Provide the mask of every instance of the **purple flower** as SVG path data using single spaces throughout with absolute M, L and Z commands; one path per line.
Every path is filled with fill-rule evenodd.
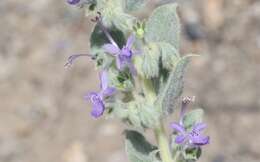
M 102 71 L 100 75 L 101 84 L 100 85 L 101 91 L 97 93 L 98 92 L 92 92 L 88 93 L 85 97 L 85 99 L 90 100 L 90 101 L 92 104 L 92 108 L 91 115 L 96 118 L 101 117 L 105 109 L 105 105 L 104 102 L 105 98 L 110 96 L 115 92 L 115 88 L 109 87 L 108 84 L 108 75 L 106 71 Z
M 183 123 L 183 118 L 185 114 L 185 110 L 186 110 L 189 103 L 195 100 L 194 99 L 194 98 L 187 97 L 183 99 L 181 108 L 180 119 L 179 123 L 174 122 L 174 123 L 171 124 L 171 126 L 178 134 L 175 139 L 175 143 L 180 144 L 186 144 L 189 146 L 200 146 L 205 145 L 209 143 L 209 136 L 206 136 L 202 135 L 202 131 L 206 128 L 206 124 L 202 123 L 197 123 L 193 125 L 191 130 L 190 131 L 186 129 Z
M 75 5 L 79 3 L 81 1 L 79 0 L 67 0 L 67 4 L 68 3 L 72 5 Z
M 176 138 L 175 137 L 175 142 L 178 144 L 187 144 L 190 146 L 200 146 L 205 145 L 209 143 L 209 137 L 207 136 L 202 135 L 201 132 L 206 128 L 206 124 L 202 123 L 198 123 L 193 126 L 191 131 L 187 131 L 184 126 L 178 123 L 172 123 L 171 126 L 174 130 L 178 132 L 178 134 Z
M 135 69 L 133 64 L 132 63 L 132 58 L 133 54 L 137 54 L 141 52 L 133 52 L 132 48 L 131 50 L 135 38 L 133 34 L 128 37 L 126 45 L 125 44 L 121 50 L 114 40 L 105 26 L 103 25 L 102 20 L 101 13 L 99 12 L 97 12 L 98 16 L 91 20 L 94 22 L 97 22 L 97 24 L 101 29 L 104 33 L 110 42 L 110 43 L 103 45 L 103 49 L 108 53 L 116 57 L 116 64 L 117 68 L 121 71 L 122 70 L 126 67 L 128 67 L 132 74 L 135 75 L 136 73 L 136 69 Z
M 135 37 L 134 39 L 134 35 L 130 35 L 130 36 L 127 40 L 126 46 L 125 44 L 122 49 L 119 48 L 117 44 L 113 42 L 111 43 L 105 44 L 103 47 L 105 51 L 106 52 L 116 57 L 116 65 L 119 70 L 123 70 L 126 67 L 128 67 L 130 70 L 132 74 L 136 74 L 136 71 L 133 64 L 132 63 L 132 57 L 134 53 L 133 54 L 132 48 L 131 50 Z

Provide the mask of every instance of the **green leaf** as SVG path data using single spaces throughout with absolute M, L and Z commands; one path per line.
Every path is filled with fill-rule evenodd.
M 148 78 L 157 77 L 159 74 L 159 67 L 160 51 L 157 45 L 153 43 L 151 43 L 146 46 L 145 45 L 143 52 L 144 50 L 142 57 L 143 55 L 142 64 L 142 69 L 144 76 L 144 77 Z
M 112 27 L 114 26 L 122 31 L 126 33 L 127 32 L 131 31 L 133 27 L 133 23 L 136 19 L 135 17 L 131 15 L 124 12 L 124 11 L 126 7 L 125 2 L 122 0 L 92 0 L 94 1 L 89 4 L 87 4 L 83 5 L 85 9 L 85 15 L 88 16 L 95 16 L 97 12 L 100 12 L 102 16 L 102 20 L 103 24 L 107 27 Z
M 125 142 L 127 155 L 130 162 L 159 162 L 159 159 L 155 157 L 154 153 L 157 148 L 148 142 L 143 135 L 136 131 L 131 130 L 127 130 L 125 131 L 126 137 Z
M 125 32 L 130 31 L 133 29 L 134 21 L 137 19 L 133 16 L 125 13 L 116 13 L 113 17 L 112 21 L 113 25 L 114 25 L 119 29 Z
M 97 2 L 97 10 L 101 12 L 103 14 L 104 12 L 104 16 L 106 16 L 110 17 L 114 15 L 116 13 L 121 12 L 119 13 L 123 12 L 124 6 L 123 1 L 121 0 L 96 0 Z
M 149 105 L 143 104 L 146 102 L 142 102 L 139 106 L 139 112 L 138 114 L 140 118 L 142 126 L 146 128 L 155 128 L 159 125 L 160 113 L 157 109 L 155 109 L 153 105 Z
M 115 101 L 110 102 L 106 102 L 105 106 L 109 109 L 108 113 L 113 117 L 116 117 L 120 119 L 125 120 L 128 118 L 128 110 L 126 106 L 126 104 L 125 104 L 119 100 L 117 99 L 113 100 Z
M 131 125 L 132 125 L 136 128 L 142 130 L 144 130 L 141 120 L 139 116 L 139 108 L 137 103 L 133 101 L 134 102 L 129 102 L 128 105 L 128 110 L 129 112 L 128 119 Z
M 102 20 L 103 24 L 107 27 L 111 27 L 114 26 L 124 32 L 128 32 L 128 31 L 132 30 L 133 26 L 133 22 L 134 22 L 136 18 L 135 17 L 124 12 L 125 6 L 123 0 L 97 0 L 95 11 L 99 11 L 100 12 L 102 16 Z
M 187 162 L 187 160 L 191 161 L 195 160 L 194 161 L 198 160 L 201 155 L 201 151 L 202 152 L 200 147 L 196 147 L 192 148 L 187 148 L 184 153 L 184 158 Z
M 181 94 L 183 89 L 183 79 L 184 71 L 189 61 L 189 56 L 184 56 L 186 57 L 181 58 L 177 64 L 175 69 L 171 73 L 165 86 L 161 92 L 160 92 L 157 100 L 156 103 L 159 108 L 160 109 L 166 114 L 170 113 L 176 106 L 177 104 L 176 105 L 177 100 Z
M 129 12 L 138 10 L 144 7 L 147 1 L 148 0 L 125 0 L 125 4 L 126 10 L 127 11 Z
M 176 9 L 177 9 L 177 4 L 172 3 L 174 4 L 169 4 L 161 6 L 154 10 L 152 14 L 148 20 L 145 27 L 145 40 L 148 42 L 165 42 L 169 43 L 174 46 L 177 51 L 179 50 L 180 34 L 180 25 L 179 20 Z
M 161 57 L 163 68 L 170 70 L 171 70 L 175 67 L 177 63 L 180 59 L 180 56 L 178 50 L 173 46 L 171 44 L 162 42 L 163 43 L 158 43 L 159 46 L 161 51 Z
M 128 103 L 128 113 L 129 121 L 134 127 L 138 129 L 143 130 L 147 128 L 154 128 L 158 126 L 159 125 L 160 113 L 157 108 L 156 110 L 153 105 L 151 105 L 147 104 L 146 100 L 142 99 L 137 100 L 139 101 L 133 101 Z M 141 96 L 140 97 L 141 99 Z
M 204 112 L 203 109 L 196 109 L 186 114 L 185 115 L 183 118 L 183 123 L 186 129 L 190 129 L 194 124 L 202 122 Z
M 132 79 L 130 75 L 128 75 L 130 74 L 124 71 L 121 72 L 119 71 L 115 68 L 110 68 L 109 71 L 109 75 L 111 82 L 112 86 L 121 91 L 127 92 L 125 91 L 130 91 L 134 88 L 134 84 Z

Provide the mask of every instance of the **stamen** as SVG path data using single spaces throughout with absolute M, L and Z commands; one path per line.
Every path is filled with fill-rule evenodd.
M 71 55 L 68 59 L 67 63 L 63 66 L 66 68 L 67 68 L 71 67 L 74 61 L 78 58 L 82 56 L 93 57 L 92 55 L 88 54 L 74 54 L 76 55 Z
M 91 21 L 97 23 L 97 24 L 101 29 L 104 33 L 110 42 L 110 43 L 119 48 L 117 44 L 114 40 L 110 34 L 107 29 L 102 22 L 102 19 L 101 12 L 97 12 L 98 15 L 93 19 L 91 19 Z
M 190 102 L 194 102 L 195 100 L 195 96 L 191 96 L 193 97 L 184 97 L 182 101 L 181 109 L 180 116 L 180 123 L 183 124 L 183 118 L 188 105 Z
M 199 134 L 197 132 L 193 131 L 190 133 L 193 137 L 195 136 L 199 136 Z

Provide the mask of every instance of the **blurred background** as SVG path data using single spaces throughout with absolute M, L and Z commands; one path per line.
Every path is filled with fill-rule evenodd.
M 88 52 L 89 44 L 88 39 L 93 25 L 88 18 L 84 17 L 83 11 L 66 4 L 65 0 L 1 0 L 0 5 L 0 103 L 0 162 L 127 162 L 124 150 L 122 132 L 125 126 L 112 119 L 105 119 L 95 120 L 89 114 L 91 105 L 83 100 L 82 96 L 88 91 L 97 89 L 97 73 L 92 62 L 87 59 L 79 59 L 72 69 L 64 69 L 63 65 L 71 54 Z M 179 0 L 182 26 L 182 53 L 200 53 L 201 57 L 194 59 L 189 67 L 185 80 L 185 95 L 196 96 L 196 101 L 193 106 L 204 107 L 206 114 L 205 119 L 208 124 L 207 134 L 211 135 L 211 144 L 204 147 L 201 162 L 260 162 L 260 99 L 260 0 Z M 147 8 L 138 14 L 143 17 L 149 14 L 153 8 L 168 1 L 151 0 Z

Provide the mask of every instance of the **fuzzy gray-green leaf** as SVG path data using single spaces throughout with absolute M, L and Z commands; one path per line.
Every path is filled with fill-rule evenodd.
M 138 129 L 143 130 L 146 128 L 154 128 L 158 126 L 159 125 L 160 113 L 157 108 L 156 110 L 153 105 L 151 105 L 147 104 L 147 101 L 143 100 L 140 101 L 133 101 L 128 103 L 128 118 L 130 122 L 134 127 Z
M 157 77 L 159 74 L 159 67 L 160 51 L 157 45 L 153 43 L 151 43 L 144 47 L 144 48 L 142 64 L 142 70 L 145 77 L 148 78 Z
M 148 142 L 143 135 L 136 131 L 131 130 L 127 130 L 125 131 L 126 137 L 125 142 L 127 155 L 130 162 L 159 162 L 159 159 L 155 159 L 153 154 L 154 152 L 157 148 Z
M 190 129 L 194 124 L 202 122 L 204 112 L 203 109 L 196 109 L 186 114 L 183 118 L 183 123 L 186 129 Z
M 179 20 L 176 9 L 177 9 L 177 4 L 172 3 L 174 4 L 169 4 L 161 6 L 154 10 L 152 14 L 148 20 L 145 27 L 145 40 L 148 42 L 166 42 L 172 44 L 178 51 L 179 49 L 180 35 L 180 25 Z
M 188 56 L 184 56 L 186 57 L 181 58 L 177 64 L 174 70 L 175 71 L 172 71 L 164 88 L 163 89 L 160 93 L 156 102 L 158 107 L 163 110 L 164 113 L 167 114 L 169 113 L 175 108 L 177 100 L 181 94 L 183 89 L 183 79 L 184 71 L 189 61 L 189 57 Z
M 105 106 L 110 109 L 109 112 L 110 115 L 114 117 L 116 117 L 120 119 L 124 120 L 128 118 L 128 110 L 126 106 L 126 104 L 121 101 L 117 99 L 115 101 L 106 103 L 106 105 Z
M 138 10 L 144 7 L 147 1 L 148 0 L 125 0 L 125 3 L 126 11 L 130 12 L 133 11 Z
M 178 51 L 175 47 L 168 43 L 167 43 L 162 42 L 157 44 L 159 45 L 161 52 L 161 58 L 163 67 L 169 70 L 173 69 L 173 67 L 175 67 L 180 58 L 179 52 Z
M 129 102 L 128 105 L 128 110 L 129 112 L 128 119 L 131 125 L 132 125 L 136 128 L 142 130 L 144 130 L 144 128 L 143 128 L 141 120 L 139 116 L 139 107 L 137 103 L 135 102 Z
M 123 13 L 116 13 L 118 14 L 114 15 L 113 20 L 112 19 L 113 25 L 114 25 L 119 29 L 125 32 L 132 30 L 134 22 L 136 19 L 135 17 L 129 14 Z
M 142 102 L 144 103 L 140 105 L 139 110 L 138 116 L 139 114 L 139 116 L 143 127 L 148 128 L 155 128 L 159 125 L 160 113 L 157 109 L 155 109 L 153 105 L 150 105 L 144 104 L 146 102 Z
M 102 19 L 103 24 L 107 27 L 112 27 L 114 26 L 124 32 L 127 32 L 131 30 L 133 26 L 133 22 L 136 18 L 133 16 L 124 12 L 125 6 L 123 0 L 96 0 L 95 5 L 95 7 L 94 14 L 97 11 L 101 13 Z M 89 12 L 86 13 L 87 16 L 89 13 Z M 85 11 L 90 11 L 88 9 Z M 90 13 L 92 13 L 94 12 L 90 12 Z

